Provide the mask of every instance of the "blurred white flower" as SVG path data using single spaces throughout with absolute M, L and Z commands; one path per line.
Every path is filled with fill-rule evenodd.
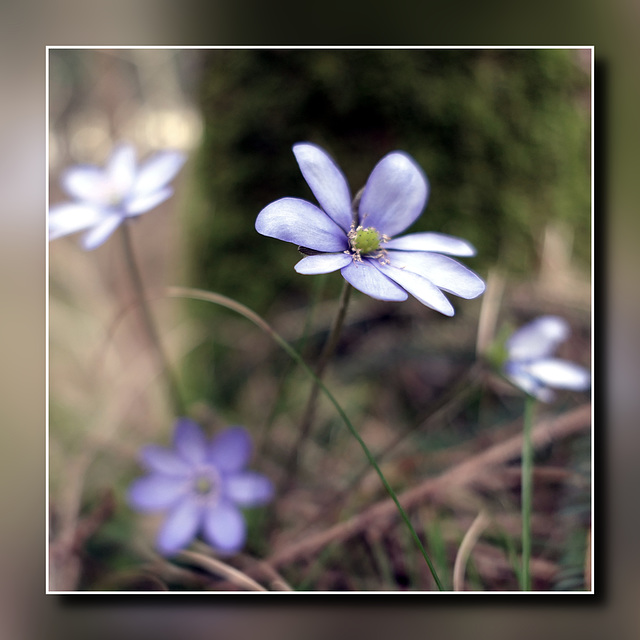
M 570 331 L 568 323 L 562 318 L 555 316 L 542 316 L 515 331 L 506 343 L 507 359 L 504 365 L 504 373 L 513 383 L 527 393 L 544 402 L 551 402 L 555 397 L 551 388 L 569 389 L 579 391 L 589 389 L 591 382 L 590 373 L 582 367 L 571 362 L 551 357 L 560 343 L 568 338 Z
M 127 217 L 136 217 L 159 205 L 173 195 L 173 190 L 168 184 L 176 175 L 186 160 L 185 154 L 174 151 L 159 151 L 137 167 L 135 150 L 131 145 L 123 144 L 114 149 L 104 168 L 91 165 L 82 165 L 70 168 L 62 174 L 61 184 L 65 191 L 72 197 L 73 201 L 59 204 L 49 208 L 49 239 L 52 240 L 79 231 L 88 230 L 81 241 L 87 251 L 99 247 Z

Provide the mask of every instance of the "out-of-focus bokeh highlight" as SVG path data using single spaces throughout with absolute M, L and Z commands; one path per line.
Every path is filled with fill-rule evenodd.
M 0 65 L 4 87 L 2 138 L 12 153 L 3 154 L 2 280 L 4 318 L 2 339 L 3 429 L 2 536 L 1 628 L 3 637 L 111 637 L 115 634 L 159 638 L 172 632 L 210 638 L 212 628 L 242 637 L 257 634 L 282 638 L 311 634 L 370 632 L 440 633 L 452 637 L 565 637 L 569 634 L 594 638 L 606 633 L 622 638 L 637 638 L 640 628 L 637 605 L 640 589 L 637 545 L 638 427 L 638 326 L 640 311 L 636 292 L 638 216 L 637 145 L 638 79 L 637 69 L 639 16 L 633 3 L 616 2 L 605 5 L 533 5 L 477 16 L 465 10 L 466 24 L 457 19 L 455 35 L 441 23 L 451 9 L 424 7 L 424 15 L 409 14 L 396 4 L 401 20 L 389 15 L 363 22 L 361 12 L 324 26 L 320 14 L 306 23 L 315 42 L 391 41 L 424 42 L 590 44 L 596 45 L 596 187 L 597 312 L 595 364 L 600 380 L 596 433 L 599 493 L 597 503 L 599 542 L 596 557 L 596 582 L 601 584 L 601 597 L 574 604 L 560 596 L 552 606 L 517 606 L 519 601 L 495 604 L 464 602 L 440 609 L 436 600 L 376 611 L 369 607 L 310 608 L 293 601 L 275 611 L 260 610 L 251 615 L 221 599 L 159 608 L 114 601 L 107 607 L 43 594 L 44 582 L 45 292 L 45 113 L 44 44 L 79 42 L 103 44 L 230 43 L 287 39 L 286 22 L 277 11 L 247 13 L 242 3 L 202 15 L 182 5 L 179 14 L 155 3 L 113 3 L 98 10 L 88 3 L 80 7 L 60 2 L 36 7 L 26 2 L 3 10 L 3 54 Z M 296 31 L 296 42 L 304 38 L 308 30 Z M 307 17 L 294 10 L 289 19 Z M 355 30 L 348 31 L 350 17 Z

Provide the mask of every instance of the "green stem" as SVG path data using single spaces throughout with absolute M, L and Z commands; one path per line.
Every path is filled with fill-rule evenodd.
M 395 492 L 389 484 L 375 459 L 344 411 L 333 395 L 295 349 L 288 344 L 283 338 L 272 329 L 270 325 L 257 314 L 240 303 L 223 295 L 201 290 L 178 287 L 170 287 L 167 294 L 171 297 L 189 298 L 206 301 L 225 307 L 238 313 L 255 324 L 271 337 L 289 356 L 297 362 L 312 379 L 333 405 L 350 432 L 358 442 L 369 462 L 379 477 L 385 489 L 393 501 L 402 519 L 411 533 L 412 537 L 425 560 L 439 590 L 443 591 L 443 586 L 431 561 L 405 510 L 401 505 Z
M 266 442 L 273 423 L 278 414 L 281 410 L 284 403 L 285 388 L 290 377 L 295 369 L 296 365 L 295 361 L 290 359 L 287 366 L 280 379 L 276 399 L 261 431 L 262 434 L 261 441 L 256 453 L 258 456 L 263 453 Z M 326 281 L 326 274 L 322 274 L 319 278 L 314 278 L 314 291 L 311 303 L 307 310 L 301 336 L 297 342 L 295 347 L 300 354 L 304 353 L 311 329 L 312 319 Z
M 288 487 L 295 479 L 303 448 L 308 439 L 315 415 L 318 396 L 320 388 L 318 383 L 321 379 L 328 364 L 336 349 L 345 318 L 352 288 L 345 279 L 338 306 L 338 312 L 334 319 L 329 335 L 320 355 L 314 371 L 316 378 L 313 382 L 300 426 L 297 440 L 291 451 L 285 474 Z
M 154 322 L 149 305 L 147 300 L 140 270 L 137 263 L 129 226 L 130 221 L 126 218 L 120 226 L 122 243 L 128 272 L 133 286 L 134 292 L 140 306 L 141 316 L 145 331 L 165 379 L 170 403 L 175 416 L 185 416 L 185 410 L 181 395 L 174 375 L 162 346 L 157 329 Z
M 468 395 L 475 391 L 479 380 L 479 366 L 477 362 L 463 373 L 453 390 L 446 393 L 433 404 L 433 408 L 417 421 L 415 425 L 402 432 L 390 443 L 375 453 L 375 457 L 379 462 L 388 455 L 412 433 L 429 428 L 430 432 L 437 433 L 439 420 L 443 422 L 449 413 L 448 420 L 458 414 L 452 413 L 452 409 L 458 409 Z M 345 487 L 337 491 L 324 502 L 318 512 L 311 521 L 312 524 L 322 521 L 327 514 L 340 508 L 348 497 L 364 478 L 369 471 L 369 467 L 366 463 L 359 471 L 354 474 Z M 438 427 L 442 428 L 443 424 Z
M 533 417 L 535 405 L 535 398 L 527 396 L 525 402 L 523 429 L 521 485 L 522 531 L 522 567 L 520 581 L 521 591 L 531 591 L 530 561 L 531 557 L 531 519 L 533 484 L 533 448 L 531 438 L 531 433 L 533 426 Z

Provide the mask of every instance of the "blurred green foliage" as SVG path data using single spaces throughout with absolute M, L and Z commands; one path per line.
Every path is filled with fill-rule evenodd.
M 467 263 L 481 273 L 496 262 L 516 275 L 524 275 L 536 264 L 535 244 L 547 221 L 562 220 L 574 229 L 576 257 L 586 266 L 590 260 L 590 118 L 588 104 L 590 81 L 574 50 L 549 49 L 443 50 L 401 49 L 379 50 L 213 50 L 206 55 L 200 99 L 206 129 L 196 165 L 196 195 L 186 221 L 190 283 L 235 297 L 263 314 L 285 289 L 290 296 L 308 295 L 309 280 L 291 270 L 299 257 L 294 246 L 262 237 L 253 229 L 256 216 L 265 205 L 287 195 L 315 201 L 298 168 L 290 147 L 297 141 L 312 141 L 324 147 L 342 168 L 354 193 L 363 185 L 376 162 L 388 152 L 399 148 L 411 154 L 427 173 L 432 191 L 425 213 L 409 231 L 432 230 L 465 237 L 478 248 L 478 257 Z

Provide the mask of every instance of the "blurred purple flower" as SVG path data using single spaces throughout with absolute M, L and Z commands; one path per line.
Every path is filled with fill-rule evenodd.
M 136 163 L 135 150 L 131 145 L 123 144 L 114 149 L 104 169 L 91 165 L 82 165 L 70 168 L 63 173 L 61 183 L 65 191 L 72 197 L 73 201 L 54 205 L 49 212 L 49 239 L 53 240 L 66 235 L 88 229 L 82 240 L 83 247 L 88 251 L 99 247 L 127 217 L 136 217 L 159 205 L 172 195 L 173 189 L 167 184 L 174 178 L 185 162 L 186 156 L 182 153 L 174 151 L 159 151 L 138 167 Z
M 420 215 L 426 204 L 429 189 L 426 177 L 412 158 L 404 152 L 397 151 L 389 153 L 375 166 L 363 190 L 354 217 L 351 194 L 346 178 L 330 156 L 318 146 L 310 143 L 299 143 L 293 146 L 293 151 L 305 179 L 321 207 L 297 198 L 282 198 L 270 204 L 259 213 L 255 228 L 261 234 L 299 245 L 301 252 L 307 254 L 294 268 L 303 275 L 327 273 L 340 269 L 343 277 L 355 288 L 374 298 L 393 301 L 406 300 L 410 293 L 423 304 L 449 316 L 454 315 L 454 309 L 442 291 L 469 299 L 479 296 L 485 290 L 484 282 L 472 271 L 446 255 L 471 256 L 476 253 L 474 247 L 463 239 L 438 233 L 424 232 L 394 237 L 409 227 Z
M 551 357 L 558 345 L 566 340 L 570 333 L 569 325 L 564 319 L 556 316 L 542 316 L 516 330 L 506 342 L 507 359 L 504 365 L 504 372 L 513 383 L 527 393 L 544 402 L 551 402 L 555 396 L 550 388 L 566 389 L 579 391 L 589 389 L 591 382 L 590 373 L 582 367 L 571 362 Z
M 212 547 L 223 553 L 232 553 L 242 549 L 246 538 L 246 524 L 239 507 L 250 507 L 262 505 L 270 501 L 273 495 L 273 486 L 269 479 L 258 473 L 245 470 L 253 449 L 249 433 L 242 427 L 229 427 L 208 441 L 200 427 L 186 417 L 176 420 L 172 450 L 155 445 L 145 446 L 141 452 L 142 462 L 150 474 L 133 482 L 128 493 L 129 504 L 135 509 L 143 512 L 163 510 L 168 514 L 159 531 L 156 544 L 161 553 L 169 555 L 188 545 L 200 531 Z

